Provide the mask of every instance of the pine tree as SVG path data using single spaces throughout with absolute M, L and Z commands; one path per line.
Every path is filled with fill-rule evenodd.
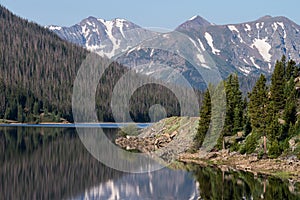
M 250 134 L 252 130 L 252 129 L 249 117 L 248 116 L 244 117 L 247 119 L 245 119 L 244 132 L 245 137 L 246 136 Z
M 194 149 L 196 150 L 200 148 L 201 147 L 204 140 L 207 132 L 209 128 L 211 119 L 211 99 L 210 94 L 208 88 L 204 94 L 203 104 L 200 111 L 200 116 L 199 123 L 196 136 L 195 135 L 194 142 Z
M 285 97 L 284 93 L 286 81 L 285 76 L 285 57 L 283 57 L 281 61 L 277 61 L 275 67 L 274 71 L 271 78 L 271 87 L 270 85 L 271 101 L 275 102 L 274 103 L 274 108 L 276 113 L 283 109 L 285 104 Z
M 273 141 L 278 139 L 280 136 L 280 125 L 278 121 L 278 117 L 277 115 L 273 117 L 273 121 L 272 119 L 271 121 L 267 123 L 267 128 L 266 133 L 267 131 L 267 137 L 269 141 Z
M 286 81 L 288 81 L 292 78 L 294 79 L 297 75 L 296 73 L 295 75 L 296 67 L 296 62 L 292 60 L 289 60 L 286 67 L 286 71 L 285 73 L 286 77 Z
M 235 74 L 229 76 L 227 80 L 225 81 L 226 99 L 226 109 L 225 122 L 223 130 L 223 136 L 229 135 L 233 135 L 235 134 L 243 128 L 243 106 L 242 93 L 239 88 L 239 85 L 238 76 Z
M 262 135 L 265 135 L 266 122 L 267 110 L 267 92 L 266 79 L 264 75 L 261 75 L 259 79 L 256 83 L 251 94 L 250 95 L 250 100 L 248 106 L 248 114 L 250 118 L 250 120 L 251 126 L 253 131 L 257 132 Z
M 235 74 L 234 73 L 232 81 L 233 91 L 234 96 L 233 97 L 234 116 L 233 121 L 233 134 L 235 134 L 243 129 L 243 119 L 244 103 L 242 97 L 242 92 L 240 91 L 239 84 L 238 76 Z
M 289 98 L 286 103 L 283 115 L 284 115 L 283 117 L 285 121 L 286 124 L 291 124 L 289 123 L 295 124 L 297 118 L 296 114 L 297 116 L 297 111 L 296 100 L 292 98 Z
M 297 120 L 297 92 L 295 88 L 295 84 L 294 79 L 292 76 L 288 82 L 287 81 L 286 92 L 286 103 L 284 108 L 283 117 L 283 118 L 285 122 L 284 131 L 280 139 L 280 140 L 284 140 L 285 139 L 290 135 L 289 133 L 291 128 L 293 128 Z

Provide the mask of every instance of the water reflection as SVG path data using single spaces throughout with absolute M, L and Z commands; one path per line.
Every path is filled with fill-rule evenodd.
M 1 164 L 0 173 L 0 192 L 1 198 L 8 199 L 89 199 L 197 199 L 198 193 L 197 185 L 190 173 L 182 170 L 177 170 L 165 169 L 151 173 L 137 174 L 133 174 L 123 173 L 109 168 L 103 165 L 93 158 L 86 150 L 77 136 L 74 129 L 48 128 L 17 128 L 8 127 L 4 128 L 0 128 L 0 160 Z M 115 130 L 107 129 L 105 133 L 114 139 Z
M 295 183 L 287 181 L 283 181 L 280 179 L 271 176 L 255 175 L 249 172 L 237 171 L 227 170 L 229 171 L 222 171 L 218 169 L 210 167 L 200 167 L 196 165 L 187 165 L 186 167 L 188 171 L 192 172 L 196 181 L 199 183 L 199 187 L 200 199 L 265 199 L 269 200 L 280 199 L 287 199 L 291 200 L 300 199 L 300 183 Z
M 234 171 L 223 172 L 214 168 L 188 164 L 181 164 L 173 165 L 172 169 L 166 168 L 151 173 L 137 174 L 132 174 L 120 172 L 107 167 L 95 160 L 86 150 L 77 136 L 75 129 L 51 128 L 5 127 L 0 129 L 0 199 L 181 199 L 277 199 L 300 199 L 300 184 L 281 180 L 273 177 L 266 177 L 244 172 Z M 116 129 L 106 129 L 106 133 L 112 141 L 115 137 Z

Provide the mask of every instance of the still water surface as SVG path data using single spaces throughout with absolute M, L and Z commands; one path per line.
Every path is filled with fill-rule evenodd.
M 74 128 L 16 127 L 0 127 L 0 199 L 131 199 L 177 199 L 181 200 L 188 199 L 300 199 L 300 184 L 281 180 L 273 177 L 255 176 L 250 173 L 234 171 L 225 172 L 209 167 L 201 167 L 197 165 L 176 163 L 170 168 L 165 168 L 161 170 L 149 173 L 137 174 L 124 173 L 107 167 L 94 159 L 84 147 L 78 137 Z M 105 129 L 106 134 L 112 141 L 118 129 Z

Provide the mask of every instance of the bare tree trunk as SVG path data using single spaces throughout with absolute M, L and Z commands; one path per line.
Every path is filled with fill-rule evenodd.
M 267 154 L 267 148 L 266 141 L 266 137 L 265 134 L 263 138 L 264 142 L 264 156 L 268 155 Z

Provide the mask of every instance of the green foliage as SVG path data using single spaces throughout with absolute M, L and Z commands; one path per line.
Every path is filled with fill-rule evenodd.
M 266 132 L 267 132 L 267 138 L 271 141 L 273 141 L 279 139 L 280 135 L 281 135 L 280 132 L 281 131 L 280 127 L 281 127 L 278 121 L 278 117 L 276 116 L 275 116 L 272 121 L 268 124 Z
M 242 96 L 242 92 L 240 91 L 240 87 L 238 78 L 237 74 L 232 74 L 224 81 L 224 85 L 226 97 L 226 109 L 224 125 L 222 129 L 222 131 L 219 138 L 218 137 L 216 148 L 221 149 L 223 146 L 223 137 L 226 136 L 233 136 L 239 131 L 243 130 L 244 114 L 245 105 Z
M 127 135 L 132 136 L 137 136 L 139 133 L 138 128 L 135 124 L 132 124 L 122 127 L 118 133 L 118 136 L 122 137 L 126 137 Z
M 230 147 L 230 152 L 232 152 L 236 151 L 236 152 L 240 150 L 241 146 L 238 142 L 235 141 Z
M 261 75 L 259 79 L 254 87 L 252 92 L 249 97 L 250 101 L 249 102 L 248 108 L 248 112 L 250 119 L 252 130 L 260 134 L 261 135 L 265 134 L 266 122 L 267 111 L 266 113 L 267 105 L 267 92 L 266 79 L 264 75 Z
M 296 66 L 296 62 L 293 60 L 289 60 L 287 64 L 285 72 L 286 79 L 288 82 L 291 78 L 292 79 L 296 78 L 298 74 L 297 72 L 298 70 Z
M 283 109 L 285 104 L 285 97 L 284 92 L 286 80 L 285 71 L 286 59 L 284 55 L 281 60 L 276 62 L 274 71 L 271 78 L 271 85 L 270 87 L 271 99 L 274 103 L 274 108 L 276 113 Z
M 283 118 L 288 126 L 291 122 L 291 124 L 295 124 L 296 120 L 297 112 L 297 101 L 296 94 L 295 85 L 293 80 L 289 80 L 291 81 L 287 82 L 287 87 L 286 96 L 287 100 L 286 101 L 284 110 L 283 114 Z
M 293 60 L 287 61 L 284 55 L 281 60 L 276 62 L 276 66 L 272 75 L 270 88 L 268 89 L 266 77 L 262 74 L 257 81 L 248 97 L 249 97 L 249 104 L 246 100 L 242 101 L 242 94 L 239 89 L 239 82 L 236 74 L 230 75 L 224 83 L 226 94 L 226 111 L 224 127 L 222 131 L 221 135 L 217 141 L 217 147 L 218 149 L 222 148 L 223 138 L 225 136 L 233 136 L 239 131 L 243 130 L 246 138 L 241 145 L 234 143 L 231 144 L 230 149 L 235 151 L 239 148 L 241 153 L 252 153 L 257 149 L 258 145 L 263 146 L 262 136 L 266 136 L 268 143 L 267 147 L 270 157 L 276 157 L 281 154 L 284 149 L 288 148 L 287 143 L 287 139 L 299 132 L 300 128 L 300 116 L 297 117 L 297 110 L 299 94 L 297 92 L 295 88 L 295 78 L 298 76 L 299 68 Z M 209 127 L 207 118 L 203 116 L 202 123 L 207 124 L 197 131 L 202 133 L 197 136 L 198 141 L 202 141 Z M 259 149 L 264 153 L 262 148 Z
M 250 154 L 254 152 L 258 143 L 257 144 L 258 138 L 257 134 L 252 132 L 251 134 L 247 136 L 245 142 L 244 146 L 241 150 L 241 153 L 245 153 Z
M 273 140 L 269 146 L 268 149 L 268 154 L 270 158 L 277 158 L 282 152 L 282 151 L 279 144 L 277 140 Z
M 226 111 L 225 122 L 222 135 L 224 136 L 228 136 L 236 134 L 238 131 L 242 130 L 243 124 L 243 104 L 242 93 L 239 88 L 239 85 L 238 76 L 235 74 L 229 76 L 227 80 L 225 81 L 226 101 Z
M 211 99 L 210 94 L 208 88 L 204 94 L 204 96 L 203 103 L 200 112 L 200 116 L 198 128 L 197 133 L 194 139 L 194 143 L 193 148 L 197 150 L 198 149 L 201 147 L 204 140 L 207 132 L 209 128 L 211 119 Z
M 246 117 L 244 128 L 244 135 L 247 136 L 251 133 L 252 129 L 249 117 Z

